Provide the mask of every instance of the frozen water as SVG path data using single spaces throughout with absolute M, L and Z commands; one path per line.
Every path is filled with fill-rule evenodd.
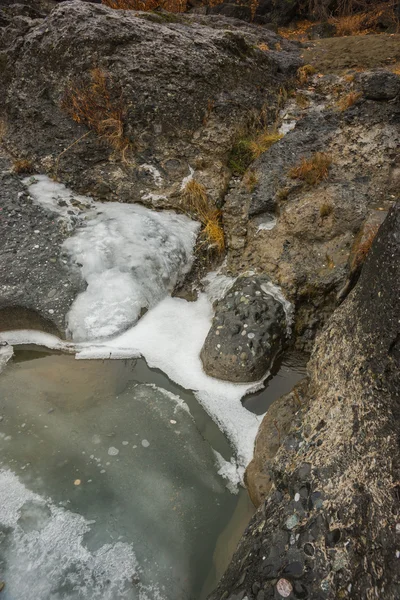
M 140 319 L 136 326 L 126 332 L 102 345 L 82 345 L 77 348 L 77 358 L 124 358 L 142 355 L 150 366 L 161 369 L 173 381 L 185 388 L 193 390 L 198 401 L 226 435 L 236 450 L 239 470 L 245 467 L 252 458 L 254 442 L 261 418 L 251 413 L 241 405 L 241 399 L 246 393 L 259 387 L 260 384 L 237 384 L 221 381 L 204 374 L 200 357 L 200 351 L 209 330 L 213 314 L 212 306 L 206 294 L 201 294 L 196 302 L 188 302 L 183 299 L 167 297 Z
M 8 344 L 2 345 L 1 344 L 1 339 L 0 341 L 0 372 L 3 370 L 7 363 L 13 355 L 13 350 L 12 346 L 7 343 Z
M 0 547 L 1 579 L 6 581 L 3 600 L 117 600 L 200 599 L 200 588 L 211 568 L 211 560 L 217 537 L 228 522 L 238 501 L 226 489 L 215 468 L 215 456 L 184 401 L 176 395 L 155 385 L 137 383 L 137 368 L 122 361 L 75 361 L 72 356 L 46 355 L 40 359 L 11 363 L 1 375 L 3 419 L 0 424 L 0 440 Z
M 62 216 L 71 225 L 69 212 L 71 208 L 76 211 L 83 226 L 64 242 L 64 249 L 69 255 L 72 263 L 81 273 L 87 284 L 87 289 L 76 298 L 68 315 L 68 326 L 75 341 L 100 339 L 110 337 L 126 329 L 137 321 L 143 309 L 149 309 L 171 292 L 190 270 L 193 258 L 193 248 L 200 225 L 187 217 L 170 211 L 155 212 L 137 204 L 99 203 L 82 196 L 72 196 L 82 205 L 89 208 L 83 215 L 71 205 L 72 194 L 64 185 L 56 183 L 43 175 L 34 178 L 27 178 L 25 182 L 33 198 L 45 208 Z
M 2 577 L 6 582 L 3 599 L 19 598 L 25 600 L 57 600 L 61 599 L 80 600 L 86 599 L 95 600 L 143 600 L 151 587 L 140 584 L 135 592 L 131 583 L 132 578 L 140 578 L 141 571 L 131 545 L 123 542 L 105 544 L 91 552 L 84 543 L 84 536 L 91 531 L 93 524 L 80 515 L 57 506 L 52 502 L 26 488 L 12 472 L 6 469 L 0 469 L 0 524 L 6 528 L 0 543 L 0 550 L 6 553 L 6 564 Z M 153 599 L 162 597 L 156 588 L 155 593 L 149 596 Z

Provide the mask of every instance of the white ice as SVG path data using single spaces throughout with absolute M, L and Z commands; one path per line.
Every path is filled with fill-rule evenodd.
M 13 349 L 12 345 L 7 344 L 3 345 L 1 345 L 5 341 L 0 338 L 0 373 L 4 369 L 6 365 L 13 355 Z
M 196 302 L 188 302 L 182 299 L 167 297 L 140 319 L 137 325 L 126 332 L 102 345 L 80 345 L 77 349 L 77 358 L 125 358 L 143 355 L 150 367 L 159 368 L 172 380 L 187 389 L 193 390 L 199 402 L 227 436 L 236 450 L 238 467 L 245 467 L 252 458 L 255 437 L 262 417 L 253 414 L 242 406 L 241 399 L 246 393 L 259 387 L 261 384 L 236 384 L 215 379 L 206 375 L 202 367 L 200 352 L 210 327 L 213 315 L 212 304 L 205 294 L 201 294 Z
M 83 204 L 91 206 L 85 214 L 85 227 L 80 227 L 64 243 L 63 248 L 69 255 L 72 263 L 78 268 L 87 284 L 86 290 L 77 297 L 67 317 L 69 329 L 75 341 L 102 339 L 118 334 L 136 322 L 142 310 L 150 308 L 171 292 L 190 270 L 193 259 L 193 248 L 200 225 L 187 217 L 170 211 L 154 212 L 138 204 L 105 203 L 93 202 L 90 198 L 76 197 Z M 27 181 L 31 195 L 46 208 L 66 217 L 65 207 L 59 205 L 59 198 L 65 200 L 70 192 L 61 184 L 55 183 L 43 175 Z
M 131 581 L 133 576 L 139 581 L 142 571 L 130 544 L 117 541 L 113 544 L 106 544 L 91 552 L 85 545 L 84 537 L 96 524 L 88 521 L 80 515 L 64 509 L 26 488 L 11 471 L 2 469 L 0 473 L 0 523 L 5 529 L 7 549 L 7 560 L 1 577 L 6 580 L 7 597 L 28 600 L 59 600 L 62 590 L 62 598 L 73 600 L 145 600 L 149 597 L 153 600 L 163 600 L 157 588 L 139 582 L 134 591 Z

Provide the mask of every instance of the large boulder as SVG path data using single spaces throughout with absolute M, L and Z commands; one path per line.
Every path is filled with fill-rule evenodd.
M 214 377 L 235 382 L 247 382 L 259 380 L 267 373 L 278 353 L 282 350 L 286 337 L 287 322 L 284 307 L 281 300 L 276 297 L 267 277 L 240 277 L 222 300 L 218 301 L 212 325 L 201 351 L 201 358 L 205 372 Z
M 378 233 L 363 268 L 358 284 L 335 313 L 318 339 L 308 368 L 310 379 L 308 390 L 299 395 L 299 410 L 288 433 L 280 442 L 280 448 L 268 468 L 274 486 L 248 527 L 228 569 L 210 600 L 300 598 L 327 600 L 348 598 L 396 600 L 399 596 L 400 574 L 398 563 L 398 543 L 400 526 L 399 501 L 400 452 L 398 442 L 400 431 L 399 411 L 400 381 L 400 203 L 393 207 Z
M 202 174 L 211 194 L 217 200 L 225 189 L 229 171 L 226 166 L 226 157 L 238 133 L 263 108 L 274 112 L 280 87 L 294 74 L 301 61 L 297 47 L 270 31 L 223 17 L 113 10 L 104 6 L 74 0 L 61 3 L 43 20 L 25 18 L 4 28 L 0 36 L 1 93 L 3 98 L 2 117 L 6 125 L 4 140 L 10 152 L 33 161 L 38 170 L 56 175 L 78 191 L 104 198 L 164 205 L 175 201 L 191 168 Z

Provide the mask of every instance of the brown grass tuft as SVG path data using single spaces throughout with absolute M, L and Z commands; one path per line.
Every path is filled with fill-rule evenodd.
M 255 189 L 257 185 L 259 180 L 257 175 L 255 171 L 252 169 L 248 169 L 244 175 L 243 180 L 242 180 L 248 191 L 253 192 Z
M 353 267 L 357 267 L 363 264 L 371 248 L 373 242 L 379 229 L 379 225 L 375 224 L 376 225 L 372 225 L 365 230 L 360 237 L 360 239 L 356 241 L 356 246 L 353 261 Z
M 32 161 L 28 159 L 15 159 L 13 162 L 13 171 L 18 174 L 29 174 L 33 172 L 34 170 L 34 166 Z
M 327 203 L 323 203 L 320 207 L 320 216 L 322 219 L 325 218 L 330 215 L 333 211 L 333 207 L 332 205 Z
M 266 43 L 262 42 L 257 45 L 257 48 L 263 51 L 269 51 L 269 47 Z
M 122 155 L 123 160 L 125 160 L 127 151 L 133 146 L 124 133 L 124 123 L 126 112 L 121 90 L 116 89 L 109 74 L 99 68 L 93 68 L 90 72 L 90 81 L 79 81 L 71 84 L 65 91 L 61 106 L 72 118 L 75 122 L 84 124 L 92 130 L 113 149 Z
M 298 69 L 297 74 L 298 80 L 300 84 L 300 85 L 304 85 L 308 80 L 310 76 L 316 73 L 316 71 L 315 67 L 309 64 L 305 65 L 304 65 Z
M 213 251 L 218 254 L 222 254 L 225 248 L 225 243 L 224 232 L 221 223 L 221 213 L 209 199 L 204 185 L 193 179 L 186 184 L 182 194 L 182 206 L 185 212 L 193 216 L 202 223 L 202 230 L 200 234 L 200 240 L 199 244 L 200 248 L 206 247 L 207 251 Z
M 339 99 L 337 103 L 339 110 L 344 111 L 351 107 L 352 106 L 361 98 L 362 94 L 363 93 L 359 92 L 351 91 L 345 96 Z
M 249 141 L 249 148 L 252 154 L 254 159 L 258 158 L 262 154 L 267 151 L 270 147 L 281 139 L 284 135 L 274 131 L 272 132 L 264 131 L 259 134 Z
M 300 179 L 311 185 L 316 185 L 327 178 L 330 165 L 332 161 L 329 155 L 321 152 L 317 152 L 308 159 L 303 158 L 299 165 L 289 170 L 289 177 L 296 179 Z

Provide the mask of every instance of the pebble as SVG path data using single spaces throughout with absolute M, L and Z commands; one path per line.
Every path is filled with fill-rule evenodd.
M 79 486 L 81 484 L 81 480 L 80 479 L 76 479 L 74 482 L 74 483 L 75 486 Z
M 288 580 L 281 578 L 277 583 L 276 588 L 278 592 L 281 596 L 285 598 L 289 597 L 292 592 L 293 588 L 291 584 Z
M 295 502 L 298 502 L 300 499 L 300 494 L 298 493 L 296 493 L 294 498 Z
M 130 443 L 127 441 L 122 441 L 122 445 L 126 446 L 127 445 Z
M 143 439 L 141 443 L 142 443 L 142 446 L 146 448 L 150 446 L 150 443 L 147 441 L 149 440 Z
M 290 530 L 294 528 L 298 524 L 299 520 L 297 515 L 295 514 L 293 515 L 291 515 L 286 521 L 285 526 Z
M 118 449 L 114 447 L 110 447 L 108 450 L 108 455 L 113 456 L 115 456 L 119 454 L 119 450 Z

